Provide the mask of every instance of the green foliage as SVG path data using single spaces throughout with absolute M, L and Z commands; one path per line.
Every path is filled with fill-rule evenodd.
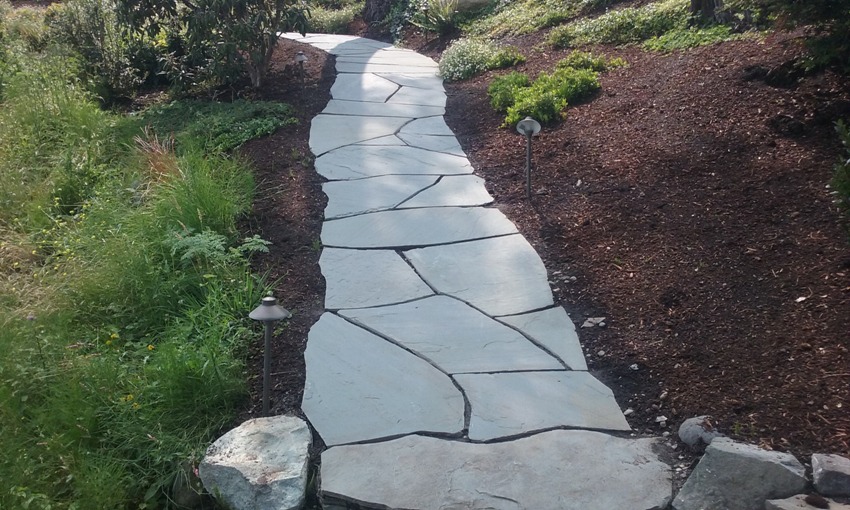
M 835 196 L 835 200 L 846 216 L 850 218 L 850 129 L 845 122 L 841 121 L 836 123 L 836 128 L 844 148 L 844 153 L 834 167 L 834 172 L 831 184 L 832 192 Z
M 614 68 L 626 66 L 626 61 L 620 58 L 607 59 L 605 55 L 595 56 L 588 52 L 576 51 L 570 53 L 556 64 L 557 69 L 571 68 L 578 69 L 587 69 L 598 72 L 603 72 Z
M 184 143 L 201 141 L 203 149 L 208 152 L 226 152 L 236 148 L 249 140 L 274 133 L 278 128 L 296 123 L 292 109 L 288 104 L 257 101 L 246 101 L 241 99 L 230 103 L 189 100 L 176 101 L 166 105 L 154 107 L 145 113 L 144 122 L 149 123 L 156 134 L 163 135 L 179 131 L 178 143 Z
M 638 42 L 662 35 L 668 31 L 687 27 L 689 16 L 687 0 L 666 0 L 635 8 L 630 7 L 612 11 L 595 18 L 582 19 L 552 30 L 548 38 L 549 43 L 558 48 L 572 47 L 590 44 L 624 44 Z
M 319 33 L 342 34 L 346 33 L 349 25 L 353 20 L 363 9 L 363 2 L 359 2 L 335 8 L 324 7 L 320 5 L 313 8 L 310 13 L 309 26 L 309 31 Z
M 730 26 L 724 25 L 716 25 L 707 27 L 698 27 L 678 28 L 670 31 L 660 36 L 654 37 L 644 42 L 643 46 L 647 49 L 654 51 L 669 52 L 713 44 L 720 42 L 741 38 L 741 34 L 734 34 Z
M 408 3 L 411 14 L 409 19 L 410 23 L 427 31 L 441 35 L 445 35 L 450 33 L 457 28 L 458 19 L 457 0 L 412 0 Z
M 46 47 L 48 40 L 48 33 L 44 18 L 43 10 L 29 7 L 20 7 L 12 10 L 10 5 L 6 4 L 6 6 L 1 8 L 3 38 L 12 41 L 19 41 L 27 51 L 41 51 Z
M 462 38 L 455 41 L 445 50 L 439 63 L 439 75 L 448 81 L 459 81 L 491 69 L 501 68 L 514 65 L 524 61 L 524 57 L 513 47 L 503 47 L 494 41 L 486 39 Z
M 512 2 L 499 2 L 493 12 L 465 28 L 470 35 L 479 37 L 483 36 L 496 38 L 511 35 L 524 35 L 545 28 L 557 25 L 574 18 L 580 14 L 587 13 L 610 4 L 612 0 L 577 0 L 564 2 L 560 0 L 523 0 Z
M 598 72 L 591 69 L 579 69 L 564 65 L 557 67 L 552 74 L 542 74 L 531 83 L 525 74 L 513 73 L 493 80 L 488 88 L 491 104 L 496 110 L 507 113 L 503 126 L 513 125 L 527 116 L 531 116 L 543 124 L 556 122 L 561 119 L 568 104 L 584 100 L 600 88 Z M 581 58 L 568 56 L 568 61 L 586 64 L 595 60 L 591 55 Z

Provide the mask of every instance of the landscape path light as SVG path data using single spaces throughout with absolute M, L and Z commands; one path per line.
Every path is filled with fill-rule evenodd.
M 268 416 L 269 412 L 270 375 L 271 363 L 271 338 L 275 322 L 292 317 L 291 313 L 287 310 L 277 304 L 277 298 L 270 296 L 262 298 L 262 302 L 259 306 L 249 313 L 250 318 L 257 321 L 263 322 L 265 330 L 264 333 L 264 352 L 263 385 L 262 402 L 263 416 Z
M 304 64 L 308 61 L 308 57 L 306 55 L 303 51 L 298 51 L 295 56 L 295 61 L 299 67 L 299 74 L 302 85 L 304 84 L 305 78 Z
M 520 122 L 518 122 L 516 128 L 519 133 L 525 135 L 526 139 L 526 191 L 527 197 L 530 201 L 531 195 L 531 176 L 532 154 L 532 147 L 531 142 L 532 136 L 540 132 L 541 126 L 539 122 L 528 116 Z

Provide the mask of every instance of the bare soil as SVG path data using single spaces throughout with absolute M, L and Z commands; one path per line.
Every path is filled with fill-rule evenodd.
M 447 86 L 449 101 L 446 118 L 501 209 L 538 250 L 549 272 L 555 297 L 580 327 L 587 317 L 605 317 L 605 327 L 582 328 L 580 334 L 591 372 L 611 387 L 636 431 L 659 434 L 696 415 L 709 414 L 723 433 L 764 447 L 791 452 L 803 458 L 813 452 L 850 454 L 850 251 L 847 231 L 827 187 L 840 147 L 832 122 L 850 116 L 850 80 L 827 71 L 802 78 L 782 72 L 783 66 L 805 52 L 796 34 L 774 34 L 763 40 L 736 41 L 667 55 L 646 52 L 636 47 L 599 47 L 592 51 L 625 58 L 630 66 L 603 74 L 601 92 L 583 104 L 570 106 L 565 122 L 546 127 L 534 140 L 533 197 L 526 199 L 524 174 L 525 140 L 512 129 L 501 128 L 502 117 L 490 108 L 485 88 L 499 71 Z M 273 241 L 272 251 L 256 264 L 277 280 L 277 297 L 296 315 L 277 335 L 274 353 L 273 413 L 299 413 L 304 379 L 303 352 L 309 328 L 322 312 L 324 282 L 318 269 L 319 235 L 325 198 L 308 149 L 309 121 L 325 106 L 333 79 L 332 57 L 286 40 L 278 53 L 275 87 L 263 93 L 263 98 L 290 102 L 299 112 L 300 123 L 241 149 L 256 164 L 260 195 L 247 229 Z M 532 76 L 551 67 L 567 53 L 540 48 L 542 33 L 512 41 L 529 59 L 517 69 Z M 436 58 L 447 42 L 409 33 L 405 45 Z M 262 363 L 259 346 L 252 356 L 254 398 L 245 418 L 258 414 Z M 299 48 L 310 56 L 303 85 L 295 78 L 291 58 Z M 666 428 L 655 422 L 660 415 L 667 418 Z

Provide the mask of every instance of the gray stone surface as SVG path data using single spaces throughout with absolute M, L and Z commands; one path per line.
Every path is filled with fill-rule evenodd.
M 446 107 L 446 94 L 441 90 L 434 89 L 430 90 L 416 87 L 404 86 L 386 102 L 390 104 L 407 104 L 428 106 L 441 107 Z M 389 79 L 393 79 L 393 76 L 381 75 Z M 434 77 L 423 75 L 426 80 Z
M 765 510 L 816 510 L 818 507 L 811 505 L 805 501 L 807 495 L 801 494 L 785 499 L 766 500 L 764 507 Z M 833 500 L 826 499 L 829 510 L 850 510 L 850 505 L 838 503 Z
M 325 115 L 319 115 L 312 120 L 309 146 L 314 155 L 321 155 L 331 150 L 356 143 L 394 134 L 408 119 L 385 117 L 372 117 Z
M 411 250 L 404 253 L 425 281 L 440 292 L 451 295 L 469 303 L 492 316 L 513 315 L 553 306 L 552 295 L 548 283 L 546 270 L 536 252 L 520 234 L 498 238 L 481 240 L 473 242 Z
M 811 460 L 813 475 L 814 486 L 821 495 L 830 496 L 850 497 L 850 459 L 838 455 L 822 454 L 813 454 Z
M 402 345 L 426 358 L 447 373 L 512 371 L 523 370 L 553 370 L 564 369 L 560 363 L 517 332 L 482 314 L 464 303 L 445 296 L 436 296 L 408 303 L 384 307 L 341 311 L 341 315 Z
M 322 113 L 327 114 L 379 117 L 390 117 L 411 118 L 424 117 L 436 115 L 443 115 L 445 112 L 445 108 L 433 106 L 425 106 L 405 104 L 395 104 L 364 102 L 351 100 L 331 99 L 328 103 Z
M 337 100 L 357 101 L 369 103 L 385 103 L 387 99 L 397 92 L 400 87 L 399 85 L 390 81 L 375 75 L 369 74 L 339 74 L 335 80 L 331 88 L 331 96 Z
M 552 371 L 548 372 L 517 372 L 493 374 L 459 374 L 454 377 L 469 399 L 472 411 L 468 434 L 470 439 L 484 441 L 558 427 L 572 427 L 605 430 L 631 431 L 610 390 L 587 372 Z
M 573 323 L 564 309 L 559 306 L 553 308 L 516 316 L 498 317 L 500 321 L 513 326 L 529 336 L 536 342 L 557 356 L 572 370 L 587 370 L 586 361 Z
M 420 358 L 330 313 L 325 313 L 310 330 L 305 354 L 306 378 L 302 407 L 308 419 L 328 446 L 420 432 L 457 434 L 464 428 L 464 398 L 448 377 Z
M 436 207 L 449 206 L 475 206 L 488 204 L 492 202 L 493 198 L 487 191 L 482 178 L 471 175 L 461 175 L 457 176 L 442 176 L 436 184 L 399 205 L 400 208 Z
M 324 183 L 321 188 L 328 197 L 328 201 L 324 212 L 325 218 L 329 219 L 392 208 L 404 202 L 423 190 L 435 184 L 439 176 L 397 176 L 391 175 L 351 181 L 333 181 Z
M 655 439 L 622 439 L 595 432 L 557 430 L 506 443 L 478 444 L 447 441 L 427 437 L 409 436 L 383 443 L 334 447 L 323 453 L 321 472 L 323 498 L 327 500 L 358 502 L 366 508 L 425 510 L 518 510 L 645 510 L 665 508 L 672 496 L 671 474 L 668 466 L 660 462 L 653 450 L 661 444 Z
M 693 417 L 685 420 L 680 426 L 678 430 L 678 435 L 681 441 L 694 451 L 702 452 L 706 446 L 710 444 L 714 438 L 724 436 L 716 430 L 712 424 L 712 420 L 711 416 L 703 415 L 704 416 Z
M 447 136 L 454 137 L 454 134 L 448 126 L 442 116 L 431 116 L 433 117 L 422 118 L 413 120 L 401 128 L 399 134 L 414 135 L 424 135 Z
M 348 146 L 327 153 L 317 158 L 315 164 L 318 173 L 329 180 L 357 179 L 385 175 L 454 175 L 471 174 L 473 170 L 467 158 L 412 147 Z
M 334 247 L 365 248 L 379 248 L 425 246 L 469 240 L 516 233 L 516 227 L 497 209 L 475 208 L 446 207 L 447 208 L 411 209 L 384 211 L 327 221 L 323 225 L 321 236 L 323 245 Z
M 371 307 L 403 302 L 431 295 L 433 291 L 420 279 L 412 269 L 396 252 L 380 250 L 366 251 L 330 248 L 324 248 L 319 261 L 322 273 L 326 281 L 325 308 L 332 310 L 350 308 Z
M 398 133 L 397 137 L 409 146 L 416 147 L 432 151 L 439 152 L 461 156 L 465 156 L 464 152 L 456 138 L 452 136 L 423 135 L 415 134 L 410 134 Z
M 676 497 L 673 503 L 675 510 L 750 510 L 763 508 L 765 500 L 787 498 L 804 491 L 806 487 L 805 468 L 790 454 L 763 450 L 751 445 L 735 442 L 727 438 L 720 437 L 713 439 L 701 460 Z
M 299 509 L 304 504 L 308 470 L 309 450 L 312 443 L 311 431 L 303 420 L 293 416 L 276 416 L 250 420 L 223 435 L 208 448 L 205 457 L 199 466 L 199 474 L 206 489 L 234 510 L 253 510 L 259 508 L 274 510 Z
M 372 63 L 346 62 L 336 62 L 336 70 L 340 73 L 392 73 L 417 74 L 422 74 L 428 76 L 435 76 L 437 71 L 436 66 L 424 64 L 420 62 L 405 64 Z
M 443 99 L 439 102 L 445 103 L 445 90 L 442 78 L 435 75 L 432 76 L 419 74 L 411 75 L 400 73 L 377 73 L 377 75 L 406 88 L 422 89 L 418 92 L 408 90 L 407 92 L 411 94 L 421 93 L 438 100 L 441 94 Z M 400 92 L 405 90 L 403 88 Z

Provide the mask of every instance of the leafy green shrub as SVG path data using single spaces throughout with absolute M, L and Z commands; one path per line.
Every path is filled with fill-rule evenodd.
M 831 183 L 832 193 L 834 193 L 836 202 L 848 217 L 850 217 L 850 129 L 845 122 L 841 121 L 836 123 L 836 128 L 844 148 L 844 153 L 834 167 L 834 173 Z
M 445 50 L 439 63 L 439 75 L 448 81 L 457 81 L 469 78 L 484 71 L 511 66 L 524 61 L 525 57 L 514 47 L 502 47 L 497 42 L 486 39 L 462 38 L 455 41 Z
M 498 111 L 505 111 L 516 102 L 517 89 L 529 87 L 531 84 L 529 77 L 524 73 L 512 72 L 506 75 L 497 77 L 493 79 L 488 87 L 488 95 L 490 99 L 491 106 Z
M 600 88 L 598 73 L 590 69 L 576 69 L 572 67 L 559 67 L 551 74 L 542 74 L 530 84 L 527 75 L 519 73 L 513 73 L 493 80 L 488 88 L 491 104 L 495 109 L 506 113 L 506 117 L 503 125 L 512 125 L 529 115 L 542 123 L 551 123 L 559 120 L 569 103 L 574 103 L 584 99 Z
M 255 101 L 246 101 L 241 99 L 230 103 L 189 100 L 178 101 L 162 106 L 154 107 L 145 114 L 144 119 L 158 135 L 166 135 L 171 132 L 178 132 L 177 142 L 202 141 L 204 150 L 210 152 L 228 152 L 249 140 L 271 134 L 281 127 L 297 123 L 289 104 Z
M 351 4 L 337 8 L 331 8 L 320 6 L 313 7 L 310 12 L 309 25 L 310 32 L 337 34 L 342 34 L 346 33 L 348 26 L 359 12 L 363 9 L 363 2 Z
M 548 38 L 549 43 L 560 48 L 578 46 L 588 44 L 625 44 L 643 41 L 663 34 L 674 29 L 684 29 L 688 24 L 689 13 L 687 0 L 665 0 L 635 8 L 631 7 L 609 12 L 598 17 L 580 20 L 552 30 Z
M 28 51 L 41 51 L 46 47 L 48 40 L 48 31 L 45 22 L 43 10 L 29 7 L 20 7 L 16 9 L 9 8 L 3 17 L 3 38 L 9 41 L 20 41 Z
M 576 50 L 570 53 L 556 64 L 556 68 L 561 69 L 566 68 L 583 69 L 587 69 L 598 72 L 603 72 L 614 68 L 626 66 L 626 61 L 620 58 L 607 59 L 605 55 L 595 56 L 588 52 L 584 52 Z
M 448 34 L 457 28 L 458 19 L 457 0 L 411 0 L 409 6 L 411 13 L 409 20 L 412 24 L 421 28 L 424 30 L 442 35 Z
M 583 13 L 590 12 L 610 4 L 612 0 L 582 0 L 565 2 L 561 0 L 523 0 L 511 2 L 499 2 L 493 12 L 487 16 L 466 27 L 466 32 L 473 36 L 483 36 L 496 38 L 510 35 L 514 36 L 528 34 L 541 29 L 554 26 L 569 20 Z
M 669 52 L 713 44 L 729 40 L 740 38 L 741 34 L 733 34 L 731 27 L 724 25 L 717 25 L 708 27 L 696 27 L 678 28 L 656 37 L 651 38 L 643 43 L 644 48 L 654 51 Z

